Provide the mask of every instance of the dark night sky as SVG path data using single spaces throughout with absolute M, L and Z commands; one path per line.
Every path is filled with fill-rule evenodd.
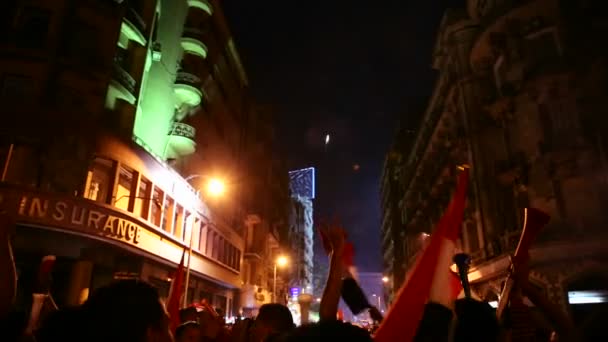
M 438 25 L 444 10 L 448 7 L 463 7 L 460 0 L 319 0 L 300 1 L 272 0 L 223 0 L 223 7 L 249 78 L 252 91 L 258 102 L 275 106 L 277 113 L 277 135 L 291 169 L 312 166 L 317 167 L 317 198 L 315 202 L 315 217 L 338 217 L 347 229 L 357 251 L 356 262 L 361 271 L 381 271 L 379 181 L 384 156 L 390 144 L 399 120 L 415 128 L 424 106 L 420 106 L 432 91 L 435 72 L 430 67 L 432 50 Z M 332 134 L 328 149 L 324 150 L 324 137 L 326 133 Z M 360 170 L 354 171 L 353 164 L 360 164 Z

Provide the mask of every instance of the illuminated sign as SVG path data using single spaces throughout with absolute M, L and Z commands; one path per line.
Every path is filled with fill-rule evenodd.
M 294 288 L 290 288 L 290 293 L 292 298 L 297 298 L 299 296 L 300 292 L 300 288 L 296 287 L 292 287 Z
M 140 234 L 145 229 L 137 223 L 132 221 L 128 216 L 88 201 L 68 197 L 64 198 L 42 193 L 30 194 L 25 192 L 20 195 L 14 193 L 8 204 L 10 198 L 4 197 L 1 204 L 6 208 L 12 208 L 15 219 L 19 222 L 55 227 L 106 237 L 136 245 L 140 243 Z

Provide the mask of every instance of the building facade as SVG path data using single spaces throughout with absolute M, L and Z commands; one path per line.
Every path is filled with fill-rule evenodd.
M 442 20 L 433 57 L 433 66 L 438 72 L 438 78 L 411 151 L 404 151 L 397 173 L 388 161 L 384 173 L 399 181 L 386 182 L 384 188 L 404 195 L 396 200 L 384 202 L 385 212 L 396 203 L 402 220 L 384 229 L 399 229 L 401 233 L 393 248 L 402 250 L 405 260 L 399 260 L 406 271 L 411 267 L 415 256 L 447 205 L 453 190 L 457 164 L 471 164 L 471 184 L 459 248 L 472 255 L 474 261 L 469 278 L 475 291 L 486 301 L 496 300 L 509 266 L 508 255 L 514 251 L 522 229 L 523 207 L 536 207 L 550 214 L 553 218 L 531 250 L 531 278 L 551 299 L 573 313 L 577 325 L 590 332 L 599 326 L 593 313 L 605 309 L 605 295 L 608 288 L 606 213 L 604 202 L 606 194 L 606 121 L 603 115 L 607 81 L 605 45 L 606 37 L 606 14 L 600 1 L 488 1 L 468 0 L 466 11 L 448 11 Z M 595 304 L 589 304 L 577 297 L 582 293 L 594 296 Z M 403 280 L 394 276 L 393 288 L 398 288 Z
M 53 254 L 58 257 L 53 292 L 59 304 L 77 304 L 86 299 L 88 292 L 116 278 L 135 277 L 150 281 L 166 297 L 170 283 L 170 276 L 185 249 L 192 245 L 187 303 L 204 298 L 230 315 L 239 305 L 238 289 L 242 286 L 242 259 L 245 249 L 242 199 L 237 191 L 229 191 L 226 201 L 213 200 L 200 190 L 205 179 L 217 175 L 228 180 L 236 179 L 247 159 L 247 125 L 256 122 L 256 113 L 250 110 L 247 79 L 218 0 L 132 0 L 128 1 L 60 0 L 56 1 L 10 1 L 3 5 L 0 44 L 1 97 L 6 119 L 0 130 L 3 169 L 0 196 L 1 205 L 15 220 L 18 227 L 14 245 L 21 283 L 28 283 L 42 254 Z
M 292 287 L 297 287 L 301 289 L 301 293 L 305 293 L 312 294 L 313 276 L 313 260 L 314 256 L 313 241 L 314 222 L 313 221 L 313 201 L 315 197 L 315 169 L 313 168 L 289 171 L 291 195 L 290 225 L 289 230 L 289 243 L 291 247 L 291 252 L 294 261 L 295 273 L 292 279 Z

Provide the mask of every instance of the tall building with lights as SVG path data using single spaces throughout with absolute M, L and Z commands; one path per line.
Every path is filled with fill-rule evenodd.
M 472 256 L 473 263 L 469 277 L 474 292 L 486 301 L 496 301 L 509 268 L 509 254 L 514 252 L 521 233 L 524 207 L 536 207 L 550 214 L 552 219 L 531 249 L 531 282 L 545 292 L 549 299 L 569 311 L 583 334 L 605 331 L 601 318 L 608 304 L 607 234 L 605 228 L 608 218 L 605 206 L 608 190 L 605 146 L 608 135 L 605 107 L 608 75 L 604 47 L 606 43 L 606 18 L 605 3 L 601 1 L 568 1 L 546 0 L 516 1 L 496 0 L 492 1 L 468 0 L 466 10 L 449 10 L 441 22 L 433 57 L 433 66 L 438 72 L 437 81 L 412 147 L 394 152 L 386 159 L 383 191 L 385 218 L 383 231 L 385 235 L 384 253 L 388 260 L 393 252 L 399 250 L 402 258 L 393 257 L 393 265 L 386 264 L 396 291 L 403 282 L 402 272 L 411 268 L 423 244 L 444 211 L 453 191 L 457 164 L 471 164 L 471 182 L 459 248 Z
M 291 199 L 288 243 L 290 247 L 290 256 L 293 261 L 290 291 L 291 300 L 294 305 L 292 310 L 294 314 L 296 321 L 308 322 L 308 312 L 312 299 L 313 287 L 313 260 L 314 256 L 313 243 L 314 222 L 313 221 L 313 201 L 315 197 L 315 169 L 312 167 L 289 172 Z
M 146 280 L 158 287 L 163 296 L 168 292 L 171 273 L 181 258 L 183 250 L 192 247 L 187 302 L 205 299 L 229 313 L 239 306 L 238 290 L 242 284 L 241 268 L 245 245 L 243 237 L 244 213 L 240 191 L 249 180 L 240 180 L 244 163 L 252 156 L 247 144 L 256 139 L 250 131 L 258 118 L 248 94 L 248 82 L 218 0 L 81 0 L 27 1 L 11 0 L 2 4 L 0 46 L 0 96 L 6 116 L 0 131 L 2 170 L 0 205 L 15 220 L 17 227 L 14 245 L 21 283 L 27 284 L 42 254 L 55 254 L 58 260 L 54 274 L 53 294 L 59 304 L 77 304 L 86 299 L 88 292 L 116 278 L 133 277 Z M 219 175 L 229 183 L 226 199 L 213 199 L 201 188 L 207 179 Z

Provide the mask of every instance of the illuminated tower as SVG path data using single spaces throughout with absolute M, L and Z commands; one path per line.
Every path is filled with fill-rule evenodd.
M 313 252 L 313 200 L 315 197 L 315 169 L 312 167 L 289 172 L 291 196 L 291 204 L 289 240 L 295 273 L 292 282 L 292 288 L 290 292 L 294 298 L 291 298 L 292 302 L 298 301 L 299 306 L 297 309 L 293 308 L 294 320 L 303 324 L 308 323 L 308 313 L 312 298 Z

